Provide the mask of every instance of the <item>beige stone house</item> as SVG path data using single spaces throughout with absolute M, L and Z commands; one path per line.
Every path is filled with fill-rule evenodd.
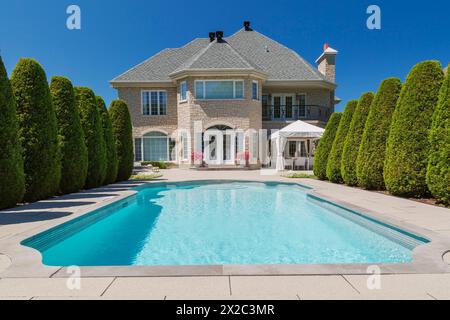
M 245 21 L 243 29 L 228 37 L 224 37 L 223 32 L 210 33 L 208 38 L 197 38 L 180 48 L 166 49 L 112 80 L 111 85 L 118 90 L 118 96 L 128 103 L 132 119 L 136 161 L 173 161 L 182 166 L 191 166 L 195 157 L 208 155 L 219 166 L 236 164 L 243 154 L 251 154 L 252 163 L 259 164 L 257 140 L 262 138 L 245 138 L 239 139 L 241 134 L 230 131 L 259 133 L 261 129 L 273 130 L 280 129 L 297 120 L 301 120 L 324 127 L 335 107 L 335 60 L 337 52 L 326 45 L 314 67 L 294 51 L 250 28 L 250 23 Z M 301 151 L 306 147 L 297 144 L 287 147 L 287 152 Z M 216 131 L 224 132 L 222 136 L 214 135 Z M 210 142 L 215 142 L 214 150 L 209 147 Z M 203 133 L 198 140 L 194 139 L 199 132 Z

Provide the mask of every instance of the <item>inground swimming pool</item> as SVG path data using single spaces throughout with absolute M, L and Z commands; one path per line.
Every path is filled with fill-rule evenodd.
M 308 189 L 298 184 L 231 181 L 195 181 L 191 182 L 148 184 L 137 189 L 138 194 L 70 221 L 26 240 L 22 244 L 40 251 L 45 265 L 54 266 L 128 266 L 201 265 L 281 264 L 328 264 L 407 263 L 412 261 L 412 249 L 429 241 L 361 214 L 310 194 Z

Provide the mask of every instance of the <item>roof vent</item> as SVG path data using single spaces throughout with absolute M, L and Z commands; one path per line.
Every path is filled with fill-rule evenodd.
M 209 35 L 210 42 L 214 42 L 216 37 L 216 36 L 215 32 L 210 32 Z
M 250 28 L 251 24 L 250 21 L 244 21 L 244 25 L 245 31 L 252 31 L 251 26 Z
M 222 31 L 217 31 L 216 33 L 217 41 L 220 42 L 223 40 L 224 32 Z

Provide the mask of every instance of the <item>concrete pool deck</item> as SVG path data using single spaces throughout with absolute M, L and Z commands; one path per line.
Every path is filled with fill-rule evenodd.
M 40 254 L 19 244 L 24 239 L 110 203 L 129 196 L 135 192 L 129 190 L 133 183 L 124 183 L 52 199 L 0 212 L 0 299 L 63 299 L 67 298 L 80 299 L 88 298 L 99 299 L 394 299 L 450 299 L 450 269 L 443 257 L 444 253 L 450 250 L 450 210 L 404 199 L 315 180 L 303 179 L 291 179 L 269 175 L 261 175 L 260 171 L 202 171 L 171 169 L 163 172 L 163 177 L 157 181 L 215 180 L 219 179 L 265 181 L 297 182 L 313 188 L 315 194 L 405 229 L 433 239 L 431 248 L 420 248 L 416 265 L 381 266 L 381 290 L 370 290 L 366 287 L 369 275 L 360 271 L 364 266 L 335 266 L 330 274 L 328 266 L 270 266 L 256 266 L 242 270 L 242 266 L 224 266 L 185 267 L 180 277 L 179 268 L 161 267 L 159 271 L 153 268 L 153 273 L 140 272 L 145 268 L 134 267 L 104 268 L 81 268 L 81 290 L 69 290 L 66 284 L 70 275 L 65 268 L 45 267 L 40 263 Z

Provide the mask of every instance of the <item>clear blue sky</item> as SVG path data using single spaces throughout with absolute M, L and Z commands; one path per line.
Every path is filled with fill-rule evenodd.
M 436 59 L 445 64 L 450 63 L 450 2 L 442 0 L 416 1 L 385 1 L 337 0 L 307 1 L 300 0 L 280 1 L 256 1 L 252 0 L 230 1 L 176 1 L 112 0 L 108 1 L 92 0 L 15 0 L 11 1 L 1 0 L 0 5 L 0 51 L 10 75 L 19 57 L 33 57 L 43 65 L 49 78 L 54 75 L 64 75 L 70 78 L 75 85 L 88 86 L 108 102 L 116 98 L 116 91 L 109 86 L 108 81 L 166 47 L 179 47 L 197 37 L 207 37 L 209 31 L 223 30 L 227 36 L 241 28 L 243 20 L 251 20 L 253 28 L 295 50 L 312 64 L 320 54 L 325 41 L 338 50 L 337 69 L 338 95 L 343 101 L 337 109 L 341 109 L 347 100 L 357 98 L 365 91 L 376 90 L 381 80 L 394 75 L 404 79 L 412 65 L 422 60 Z M 71 4 L 80 5 L 82 12 L 82 31 L 69 31 L 66 27 L 66 8 Z M 382 29 L 373 31 L 366 29 L 366 8 L 371 4 L 380 5 L 382 12 Z

